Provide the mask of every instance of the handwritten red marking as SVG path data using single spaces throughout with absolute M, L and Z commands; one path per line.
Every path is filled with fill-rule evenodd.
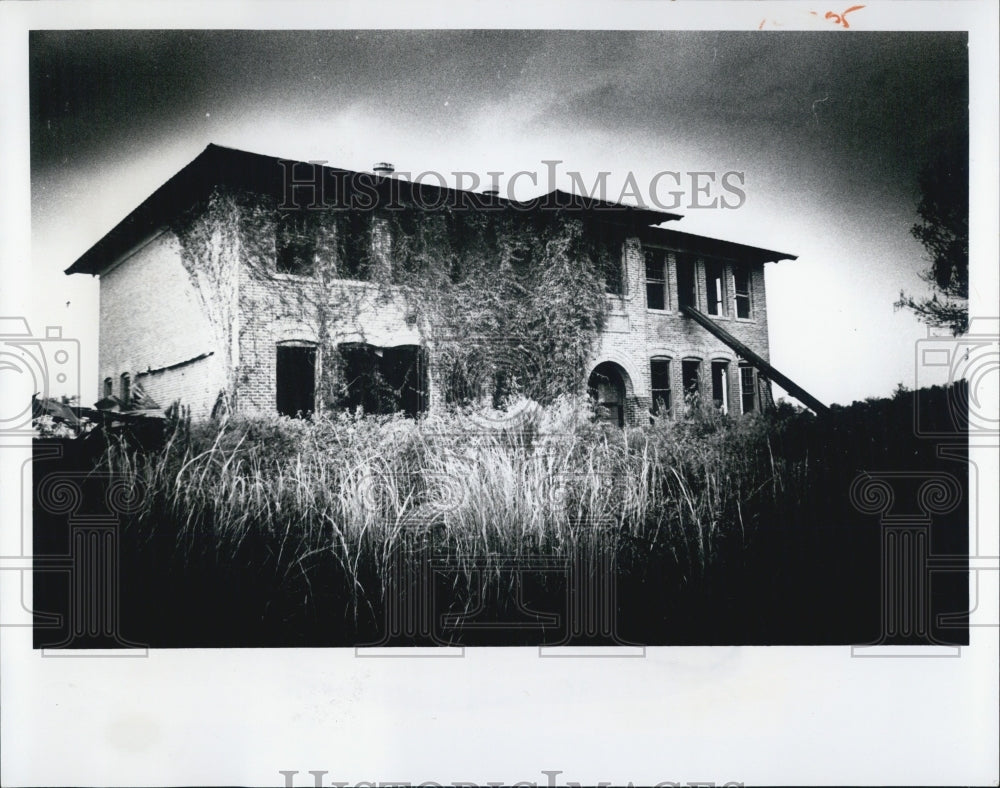
M 846 18 L 848 14 L 865 8 L 865 5 L 855 5 L 848 8 L 839 14 L 832 11 L 827 11 L 823 18 L 831 21 L 836 25 L 840 26 L 846 29 L 850 28 L 850 25 Z M 758 26 L 758 30 L 762 30 L 770 22 L 770 26 L 779 27 L 783 26 L 782 24 L 773 19 L 763 18 Z M 818 11 L 808 11 L 811 16 L 819 16 Z
M 856 5 L 847 9 L 840 14 L 830 11 L 825 14 L 825 19 L 829 19 L 834 21 L 834 24 L 838 24 L 847 30 L 850 26 L 846 18 L 847 14 L 863 9 L 865 5 Z

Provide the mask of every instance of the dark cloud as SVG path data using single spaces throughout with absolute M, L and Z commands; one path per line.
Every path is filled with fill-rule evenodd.
M 32 161 L 40 166 L 70 156 L 85 156 L 102 147 L 132 144 L 172 129 L 179 133 L 199 114 L 231 107 L 332 109 L 347 102 L 378 109 L 383 116 L 424 119 L 428 124 L 460 122 L 485 106 L 500 105 L 526 113 L 511 121 L 541 129 L 553 127 L 606 130 L 624 133 L 683 133 L 739 148 L 752 138 L 812 156 L 831 146 L 849 159 L 861 152 L 884 163 L 896 178 L 909 171 L 913 159 L 923 159 L 934 136 L 950 128 L 966 133 L 968 93 L 966 36 L 958 33 L 820 33 L 516 31 L 40 31 L 31 36 Z
M 172 128 L 182 132 L 185 121 L 211 110 L 239 105 L 258 109 L 312 106 L 317 112 L 351 102 L 378 105 L 404 115 L 426 116 L 430 120 L 506 96 L 536 46 L 536 33 L 480 31 L 434 32 L 354 31 L 34 31 L 30 41 L 31 136 L 33 164 L 43 167 L 54 161 L 93 154 L 101 147 L 126 144 Z M 447 101 L 452 108 L 446 114 L 437 109 Z
M 966 34 L 918 33 L 779 33 L 653 33 L 637 36 L 633 48 L 618 48 L 587 89 L 557 98 L 531 121 L 541 129 L 573 122 L 583 129 L 618 129 L 625 133 L 679 135 L 734 149 L 785 150 L 790 158 L 822 161 L 839 159 L 846 167 L 863 160 L 889 178 L 914 180 L 917 162 L 927 160 L 942 134 L 967 135 L 968 75 Z

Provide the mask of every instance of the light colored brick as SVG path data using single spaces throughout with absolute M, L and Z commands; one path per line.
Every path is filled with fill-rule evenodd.
M 208 416 L 221 391 L 229 395 L 236 410 L 247 413 L 274 413 L 276 406 L 276 347 L 284 342 L 317 344 L 317 367 L 322 366 L 322 355 L 342 342 L 362 341 L 377 346 L 429 345 L 398 292 L 389 287 L 360 282 L 340 281 L 325 285 L 312 278 L 276 272 L 273 260 L 266 271 L 248 267 L 237 248 L 208 248 L 206 261 L 183 257 L 178 237 L 166 230 L 101 275 L 100 377 L 112 377 L 117 394 L 120 375 L 126 372 L 164 407 L 177 399 L 190 407 L 196 419 Z M 600 362 L 611 361 L 624 370 L 630 418 L 641 419 L 651 403 L 649 359 L 656 356 L 671 358 L 672 396 L 675 407 L 682 402 L 681 359 L 695 357 L 702 361 L 703 392 L 710 391 L 710 361 L 729 361 L 729 401 L 738 413 L 740 398 L 737 359 L 731 349 L 677 310 L 676 258 L 668 255 L 668 310 L 647 310 L 643 250 L 638 238 L 630 237 L 623 246 L 626 288 L 624 296 L 608 296 L 610 311 L 604 332 L 587 364 L 586 375 Z M 724 328 L 767 360 L 768 356 L 767 309 L 762 265 L 726 260 L 726 314 L 715 318 Z M 734 265 L 751 265 L 752 320 L 736 320 L 733 273 Z M 704 259 L 696 265 L 699 309 L 706 311 Z M 439 401 L 431 351 L 431 407 Z M 211 234 L 216 247 L 228 236 L 220 232 Z

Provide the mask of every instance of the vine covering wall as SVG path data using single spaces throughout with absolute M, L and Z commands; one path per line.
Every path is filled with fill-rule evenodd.
M 367 211 L 325 210 L 281 211 L 273 197 L 216 188 L 209 198 L 183 215 L 173 228 L 181 242 L 185 266 L 203 299 L 204 307 L 223 347 L 233 347 L 258 317 L 237 287 L 239 265 L 257 282 L 264 283 L 282 318 L 307 326 L 324 351 L 317 385 L 320 407 L 335 408 L 345 401 L 343 357 L 334 351 L 344 331 L 365 342 L 365 326 L 377 310 L 401 307 L 430 350 L 431 372 L 444 400 L 457 403 L 522 394 L 545 403 L 564 393 L 579 393 L 585 387 L 585 364 L 600 336 L 607 309 L 606 288 L 620 269 L 621 233 L 595 233 L 577 217 L 565 212 L 479 211 L 446 207 L 428 211 L 415 206 Z M 253 375 L 253 370 L 237 369 L 235 351 L 228 368 L 235 392 L 238 375 Z

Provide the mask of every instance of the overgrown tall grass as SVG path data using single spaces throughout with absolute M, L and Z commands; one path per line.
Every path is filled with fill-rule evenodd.
M 377 634 L 386 610 L 402 593 L 420 593 L 399 580 L 411 566 L 432 556 L 450 566 L 446 607 L 467 612 L 485 604 L 500 612 L 516 607 L 521 580 L 510 568 L 537 558 L 602 560 L 614 564 L 626 617 L 658 620 L 666 630 L 679 632 L 678 601 L 697 597 L 733 607 L 748 582 L 779 583 L 779 572 L 797 572 L 795 550 L 821 554 L 830 544 L 824 528 L 841 515 L 848 484 L 861 467 L 850 453 L 856 434 L 819 426 L 810 414 L 790 412 L 733 419 L 697 406 L 681 418 L 621 430 L 596 422 L 587 399 L 562 398 L 547 408 L 522 400 L 503 411 L 478 410 L 430 414 L 423 418 L 341 416 L 304 421 L 279 417 L 230 419 L 195 425 L 174 419 L 162 450 L 142 453 L 123 440 L 111 440 L 101 463 L 126 478 L 142 503 L 126 529 L 129 573 L 164 605 L 174 604 L 221 627 L 263 627 L 276 643 L 317 642 L 316 633 L 330 630 L 329 642 L 352 643 Z M 851 535 L 835 543 L 845 556 L 853 550 Z M 692 617 L 715 609 L 710 602 L 687 612 Z

